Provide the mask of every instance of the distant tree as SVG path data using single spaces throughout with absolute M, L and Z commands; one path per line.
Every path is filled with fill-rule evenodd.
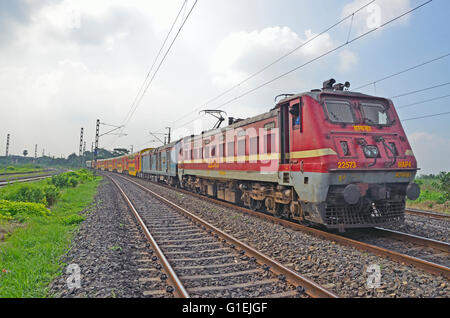
M 24 149 L 23 154 L 25 157 L 28 155 L 28 151 L 26 150 L 25 151 Z

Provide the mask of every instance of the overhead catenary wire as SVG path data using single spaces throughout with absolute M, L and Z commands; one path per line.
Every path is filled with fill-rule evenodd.
M 441 84 L 430 87 L 429 87 L 422 89 L 416 90 L 411 92 L 405 93 L 398 95 L 390 97 L 389 98 L 389 99 L 393 99 L 398 98 L 415 94 L 426 91 L 441 87 L 445 86 L 450 85 L 450 82 L 446 82 L 446 83 Z
M 450 93 L 449 95 L 446 95 L 430 99 L 425 100 L 418 102 L 413 103 L 404 105 L 395 108 L 398 110 L 398 109 L 402 109 L 426 103 L 433 101 L 439 100 L 450 97 Z
M 415 120 L 420 119 L 435 117 L 439 116 L 446 115 L 450 114 L 450 112 L 443 112 L 445 113 L 440 113 L 436 114 L 426 115 L 418 117 L 410 118 L 402 120 L 401 121 L 403 122 Z
M 222 109 L 226 106 L 233 102 L 254 92 L 296 71 L 326 56 L 366 36 L 376 31 L 397 20 L 407 15 L 432 2 L 432 0 L 429 0 L 385 22 L 377 27 L 370 30 L 328 51 L 302 64 L 267 81 L 258 86 L 243 93 L 214 108 L 218 109 Z M 198 117 L 184 124 L 187 125 L 197 120 Z
M 342 23 L 352 17 L 351 25 L 349 29 L 348 36 L 350 36 L 350 32 L 353 24 L 353 19 L 354 15 L 370 5 L 377 0 L 372 0 L 358 9 L 354 11 L 348 15 L 332 25 L 328 27 L 324 30 L 296 47 L 265 66 L 256 72 L 252 74 L 243 80 L 216 96 L 210 99 L 199 107 L 198 107 L 182 116 L 174 121 L 170 122 L 169 125 L 171 125 L 183 119 L 187 116 L 198 111 L 207 105 L 213 102 L 237 88 L 238 88 L 243 84 L 247 82 L 271 67 L 294 53 L 313 41 L 324 34 Z M 161 128 L 155 131 L 159 131 L 165 128 Z
M 137 96 L 129 113 L 129 115 L 127 114 L 126 118 L 122 126 L 123 126 L 121 133 L 127 125 L 133 116 L 140 104 L 142 100 L 149 88 L 152 83 L 165 60 L 178 37 L 185 24 L 189 18 L 198 1 L 196 0 L 187 15 L 182 22 L 182 23 L 165 54 L 164 55 L 155 71 L 154 71 L 153 75 L 149 81 L 147 80 L 150 76 L 152 70 L 172 30 L 177 20 L 188 0 L 186 0 L 180 10 L 164 42 L 152 67 Z M 108 146 L 109 147 L 116 143 L 120 136 Z M 142 87 L 146 87 L 143 89 L 142 91 Z
M 127 124 L 131 119 L 138 107 L 139 107 L 140 103 L 148 90 L 148 89 L 153 82 L 157 74 L 164 62 L 174 44 L 182 30 L 185 24 L 189 18 L 196 5 L 198 1 L 199 0 L 196 0 L 188 13 L 186 17 L 183 21 L 178 31 L 172 41 L 170 45 L 159 64 L 152 77 L 139 99 L 135 106 L 135 107 L 126 123 L 124 125 L 126 126 Z
M 146 86 L 147 81 L 148 81 L 156 63 L 158 60 L 160 56 L 162 51 L 166 44 L 173 30 L 183 10 L 186 6 L 188 0 L 184 0 L 184 1 L 166 36 L 152 64 L 149 71 L 148 72 L 144 81 L 140 87 L 138 93 L 134 99 L 129 111 L 128 112 L 123 123 L 125 124 L 134 108 L 138 99 L 141 95 L 143 91 Z
M 402 74 L 408 72 L 426 65 L 442 59 L 446 57 L 450 56 L 450 52 L 448 53 L 432 59 L 413 66 L 403 70 L 384 77 L 377 80 L 353 89 L 351 90 L 354 91 L 359 90 L 366 87 L 373 85 L 391 78 Z

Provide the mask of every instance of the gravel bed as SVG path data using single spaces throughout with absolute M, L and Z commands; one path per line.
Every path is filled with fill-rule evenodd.
M 183 269 L 183 276 L 190 279 L 180 278 L 191 297 L 259 297 L 267 295 L 269 289 L 271 293 L 282 293 L 295 291 L 296 287 L 279 280 L 277 276 L 269 271 L 264 271 L 260 265 L 254 264 L 254 260 L 241 254 L 236 250 L 217 239 L 199 226 L 199 233 L 190 234 L 186 236 L 182 227 L 178 227 L 177 224 L 185 224 L 190 232 L 193 223 L 176 211 L 136 186 L 120 178 L 115 178 L 140 214 L 141 217 L 171 265 L 176 269 Z M 224 275 L 218 266 L 224 264 L 237 263 L 244 267 L 247 263 L 250 268 L 256 270 L 248 273 L 232 272 L 236 275 Z M 180 230 L 164 232 L 163 228 L 170 229 L 174 226 Z M 160 222 L 158 216 L 168 219 Z M 152 233 L 155 226 L 159 234 Z M 196 270 L 192 271 L 187 268 L 195 266 Z M 296 292 L 294 296 L 299 297 L 302 295 Z
M 404 224 L 400 225 L 390 226 L 385 226 L 385 228 L 395 230 L 406 233 L 424 237 L 436 240 L 445 242 L 450 243 L 450 221 L 442 219 L 438 219 L 426 216 L 422 216 L 407 214 L 405 214 L 405 220 Z
M 166 290 L 167 284 L 158 281 L 142 282 L 142 279 L 160 276 L 160 272 L 154 269 L 154 264 L 146 261 L 152 257 L 148 252 L 150 247 L 140 232 L 134 219 L 114 185 L 104 178 L 100 185 L 91 210 L 87 213 L 87 217 L 75 235 L 68 253 L 62 257 L 61 262 L 67 264 L 77 264 L 81 271 L 81 288 L 69 289 L 66 280 L 70 277 L 66 272 L 66 267 L 62 268 L 62 275 L 53 281 L 49 287 L 49 295 L 54 297 L 71 298 L 112 298 L 116 297 L 125 298 L 145 297 L 143 292 L 147 290 L 159 289 Z M 167 292 L 163 297 L 172 297 Z
M 450 267 L 450 255 L 445 253 L 441 250 L 431 248 L 422 246 L 421 245 L 409 242 L 405 242 L 394 238 L 384 237 L 370 232 L 370 230 L 352 230 L 345 233 L 345 236 L 350 238 L 370 244 L 388 249 L 438 264 L 448 267 Z
M 199 216 L 212 224 L 282 263 L 286 266 L 313 280 L 339 295 L 343 297 L 450 297 L 450 292 L 447 279 L 430 274 L 414 267 L 400 264 L 375 255 L 344 246 L 275 224 L 260 219 L 232 209 L 228 208 L 142 180 L 133 179 Z M 381 285 L 377 288 L 368 288 L 367 282 L 372 272 L 367 272 L 370 265 L 378 265 L 381 270 Z

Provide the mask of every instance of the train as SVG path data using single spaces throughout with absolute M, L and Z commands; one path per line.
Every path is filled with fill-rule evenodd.
M 414 200 L 420 196 L 420 188 L 414 181 L 418 169 L 417 162 L 392 100 L 350 91 L 350 83 L 341 84 L 332 79 L 324 82 L 322 88 L 298 94 L 284 94 L 268 112 L 246 119 L 229 118 L 228 126 L 209 130 L 196 135 L 191 135 L 157 148 L 148 148 L 122 157 L 86 162 L 89 168 L 120 173 L 164 183 L 262 212 L 304 223 L 316 224 L 341 231 L 350 228 L 374 227 L 404 222 L 406 198 Z

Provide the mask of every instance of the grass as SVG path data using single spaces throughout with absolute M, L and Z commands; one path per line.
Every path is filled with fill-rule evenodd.
M 412 208 L 432 211 L 439 212 L 450 213 L 450 201 L 446 199 L 449 197 L 443 190 L 438 187 L 439 181 L 436 176 L 424 176 L 416 178 L 415 182 L 419 185 L 421 189 L 421 193 L 418 199 L 414 201 L 407 200 L 407 208 Z
M 60 198 L 52 208 L 49 216 L 33 216 L 28 219 L 25 224 L 1 221 L 0 228 L 10 232 L 6 236 L 6 240 L 0 244 L 0 298 L 40 298 L 48 296 L 47 285 L 56 277 L 62 274 L 62 268 L 59 262 L 60 258 L 68 249 L 71 240 L 80 222 L 85 218 L 78 214 L 91 204 L 96 193 L 100 178 L 88 181 L 79 185 L 75 188 L 67 188 L 63 190 Z M 2 189 L 2 191 L 11 191 L 11 189 Z
M 25 164 L 27 165 L 4 166 L 0 166 L 0 174 L 7 173 L 5 174 L 25 173 L 34 172 L 43 170 L 43 168 L 37 165 L 29 164 Z

